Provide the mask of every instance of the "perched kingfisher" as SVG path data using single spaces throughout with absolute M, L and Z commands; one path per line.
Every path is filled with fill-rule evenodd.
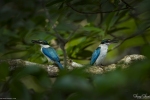
M 45 55 L 48 60 L 49 61 L 57 64 L 59 68 L 59 69 L 63 69 L 63 67 L 61 63 L 60 64 L 60 60 L 55 50 L 49 45 L 47 41 L 37 40 L 32 40 L 32 43 L 35 43 L 40 45 L 41 47 L 41 52 Z
M 94 65 L 98 66 L 102 65 L 102 63 L 107 54 L 108 49 L 108 45 L 111 43 L 117 43 L 117 41 L 116 40 L 104 39 L 106 40 L 102 40 L 100 45 L 98 47 L 93 53 L 91 58 L 90 65 Z

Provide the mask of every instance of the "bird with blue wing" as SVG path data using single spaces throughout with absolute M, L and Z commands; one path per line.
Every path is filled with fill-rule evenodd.
M 32 40 L 32 43 L 35 43 L 40 45 L 41 47 L 41 51 L 48 60 L 49 61 L 54 63 L 58 65 L 59 69 L 63 69 L 64 68 L 60 62 L 60 60 L 55 50 L 49 45 L 47 41 L 37 40 Z
M 91 58 L 90 65 L 92 65 L 101 66 L 103 61 L 107 54 L 108 49 L 108 45 L 111 43 L 117 43 L 117 40 L 105 39 L 101 41 L 101 43 L 93 53 Z

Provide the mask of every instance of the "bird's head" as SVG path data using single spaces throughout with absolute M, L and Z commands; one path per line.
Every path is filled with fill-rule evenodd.
M 101 44 L 105 44 L 108 45 L 112 43 L 117 43 L 118 41 L 114 39 L 113 40 L 109 39 L 105 39 L 101 41 Z
M 43 40 L 32 40 L 32 43 L 38 44 L 42 46 L 47 45 L 49 45 L 47 41 Z

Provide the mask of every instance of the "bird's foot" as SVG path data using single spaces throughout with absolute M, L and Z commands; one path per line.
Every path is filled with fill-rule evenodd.
M 100 64 L 100 66 L 103 70 L 103 72 L 107 72 L 106 71 L 104 66 L 106 65 Z
M 100 64 L 101 67 L 102 65 L 102 67 L 106 65 Z

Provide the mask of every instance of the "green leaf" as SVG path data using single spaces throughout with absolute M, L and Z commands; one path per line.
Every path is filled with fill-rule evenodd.
M 70 75 L 68 75 L 63 77 L 62 77 L 57 80 L 56 81 L 54 84 L 55 89 L 61 90 L 64 91 L 90 91 L 91 90 L 91 86 L 90 85 L 86 79 L 74 76 Z
M 24 83 L 23 85 L 20 81 L 14 80 L 16 81 L 12 81 L 9 86 L 10 87 L 10 91 L 12 98 L 15 98 L 21 100 L 31 100 L 31 97 L 28 90 L 27 89 L 24 85 Z
M 63 2 L 65 1 L 63 0 L 52 0 L 46 4 L 47 8 L 49 6 L 51 6 L 58 3 Z
M 1 62 L 3 63 L 0 63 L 0 81 L 2 81 L 6 80 L 7 75 L 8 77 L 9 71 L 9 64 L 5 62 Z
M 142 54 L 147 57 L 150 58 L 150 47 L 149 46 L 145 46 L 143 47 L 142 48 Z
M 100 32 L 104 31 L 102 29 L 92 26 L 86 26 L 82 28 L 83 30 L 88 31 Z
M 82 50 L 82 51 L 77 53 L 76 56 L 77 54 L 77 58 L 80 57 L 84 58 L 89 57 L 91 56 L 92 52 L 88 50 Z
M 77 92 L 70 94 L 66 100 L 88 100 L 89 99 L 90 100 L 87 95 L 86 97 L 84 96 L 82 95 L 84 94 L 79 93 L 75 93 Z

